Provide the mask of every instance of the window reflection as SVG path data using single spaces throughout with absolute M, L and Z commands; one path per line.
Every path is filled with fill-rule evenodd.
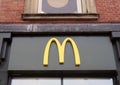
M 96 79 L 92 78 L 63 78 L 63 80 L 60 78 L 14 78 L 16 79 L 12 79 L 12 84 L 10 85 L 113 85 L 113 81 L 112 78 L 106 78 L 108 79 L 104 78 L 100 79 L 101 78 L 94 78 Z M 61 84 L 61 80 L 63 83 L 64 84 Z
M 81 79 L 83 78 L 79 79 L 81 78 L 64 78 L 63 81 L 63 85 L 73 85 L 77 84 L 78 85 L 113 85 L 113 83 L 112 79 L 93 79 L 87 78 Z
M 30 79 L 26 78 L 23 78 L 19 79 L 13 79 L 12 81 L 12 85 L 61 85 L 61 81 L 60 78 L 36 78 Z

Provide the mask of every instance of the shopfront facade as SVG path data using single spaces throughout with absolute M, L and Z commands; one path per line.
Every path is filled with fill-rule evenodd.
M 0 0 L 0 85 L 60 85 L 76 85 L 74 84 L 83 85 L 120 85 L 120 4 L 120 0 Z
M 91 25 L 87 24 L 77 25 L 78 24 L 70 25 L 66 25 L 62 24 L 56 25 L 39 25 L 35 24 L 37 25 L 1 25 L 1 31 L 0 36 L 1 42 L 1 59 L 0 57 L 1 62 L 0 69 L 1 69 L 0 74 L 1 74 L 0 79 L 0 84 L 3 85 L 19 85 L 19 83 L 23 85 L 29 84 L 34 85 L 32 84 L 41 85 L 49 85 L 56 84 L 61 85 L 76 84 L 91 85 L 89 84 L 96 85 L 94 84 L 99 83 L 102 85 L 119 85 L 119 46 L 120 42 L 119 41 L 120 35 L 119 24 L 101 25 Z

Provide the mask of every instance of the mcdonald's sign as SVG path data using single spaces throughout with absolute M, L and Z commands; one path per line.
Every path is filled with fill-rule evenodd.
M 55 42 L 58 48 L 59 59 L 59 63 L 62 64 L 64 63 L 64 57 L 65 47 L 67 42 L 71 42 L 70 43 L 73 49 L 75 61 L 75 65 L 78 66 L 80 65 L 80 56 L 79 51 L 75 42 L 73 39 L 68 37 L 68 38 L 65 39 L 61 45 L 59 41 L 57 38 L 51 38 L 48 42 L 45 48 L 44 53 L 43 64 L 44 66 L 48 66 L 48 62 L 49 54 L 50 47 L 53 42 Z

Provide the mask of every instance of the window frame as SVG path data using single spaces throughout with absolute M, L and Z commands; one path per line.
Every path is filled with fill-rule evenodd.
M 38 0 L 33 0 L 35 1 L 31 0 L 25 0 L 25 4 L 24 13 L 22 15 L 22 19 L 25 20 L 58 20 L 63 19 L 72 20 L 76 19 L 74 20 L 78 19 L 76 20 L 97 20 L 99 17 L 99 15 L 96 11 L 96 6 L 94 0 L 90 0 L 89 2 L 87 0 L 86 5 L 85 3 L 84 4 L 85 0 L 80 0 L 82 1 L 81 4 L 82 8 L 81 6 L 81 10 L 79 9 L 76 10 L 83 12 L 81 13 L 38 13 Z M 84 9 L 82 5 L 85 5 L 85 8 L 84 6 Z M 89 3 L 93 3 L 94 4 L 87 4 Z M 41 11 L 41 7 L 39 7 L 40 9 Z M 79 0 L 76 1 L 79 2 Z M 91 8 L 88 7 L 92 6 L 91 7 Z M 43 0 L 39 0 L 41 1 Z
M 59 78 L 63 80 L 63 78 L 98 78 L 99 79 L 104 78 L 102 79 L 107 78 L 112 78 L 113 82 L 113 85 L 117 85 L 118 82 L 117 77 L 116 71 L 9 71 L 9 78 L 8 76 L 9 82 L 8 81 L 9 84 L 7 85 L 11 85 L 11 83 L 12 79 L 17 78 Z M 63 85 L 62 83 L 61 85 Z

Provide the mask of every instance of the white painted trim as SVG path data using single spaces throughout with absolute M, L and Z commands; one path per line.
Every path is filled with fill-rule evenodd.
M 38 3 L 38 13 L 42 13 L 42 0 L 39 0 Z
M 81 0 L 77 0 L 77 7 L 78 13 L 82 13 L 82 1 Z

